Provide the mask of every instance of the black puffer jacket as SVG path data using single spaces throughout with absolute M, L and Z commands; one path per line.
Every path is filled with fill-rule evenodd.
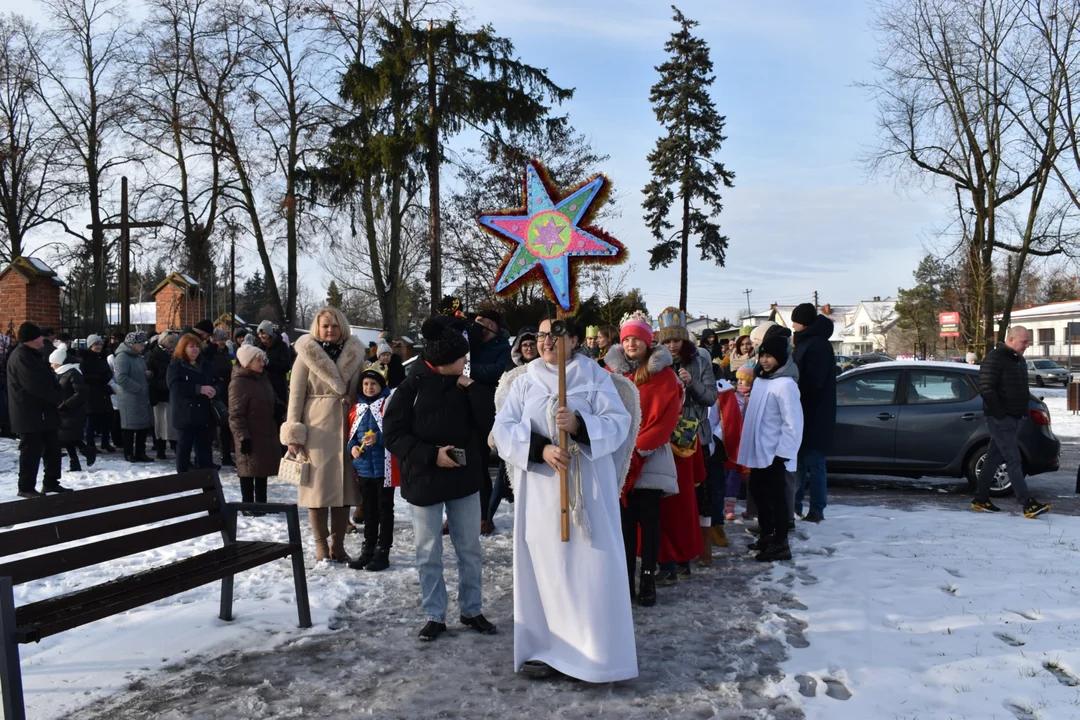
M 479 334 L 476 330 L 470 332 L 471 349 L 470 358 L 471 371 L 470 376 L 473 380 L 487 386 L 493 393 L 507 366 L 511 361 L 511 347 L 508 334 L 502 329 L 497 336 L 486 342 L 479 339 Z
M 59 430 L 59 418 L 58 407 L 64 400 L 64 395 L 58 379 L 47 361 L 39 351 L 21 343 L 11 352 L 7 367 L 7 384 L 11 430 L 17 434 L 55 431 Z
M 70 364 L 58 369 L 57 374 L 65 399 L 59 410 L 60 416 L 60 426 L 59 439 L 62 445 L 68 445 L 80 442 L 83 438 L 88 402 L 89 391 L 78 365 Z
M 211 386 L 221 392 L 211 361 L 201 356 L 194 365 L 175 357 L 170 363 L 168 369 L 168 383 L 170 395 L 170 419 L 174 428 L 181 429 L 195 427 L 210 427 L 215 425 L 210 406 L 210 399 L 200 393 L 201 386 Z
M 836 421 L 836 385 L 835 354 L 829 341 L 835 328 L 833 322 L 825 315 L 818 315 L 810 325 L 794 333 L 794 359 L 799 371 L 798 382 L 804 417 L 803 436 L 800 452 L 831 452 Z
M 168 372 L 169 366 L 172 361 L 172 350 L 156 344 L 145 357 L 147 366 L 152 374 L 149 380 L 150 384 L 150 399 L 152 406 L 161 403 L 168 403 L 170 399 L 168 380 Z
M 269 379 L 278 402 L 283 407 L 288 405 L 289 389 L 288 373 L 292 368 L 294 357 L 292 349 L 284 343 L 280 336 L 275 335 L 272 341 L 264 349 L 268 359 L 264 372 Z
M 1029 401 L 1028 375 L 1026 361 L 1011 348 L 1004 344 L 999 344 L 981 363 L 979 379 L 979 387 L 985 414 L 1001 420 L 1006 417 L 1022 418 L 1027 414 Z
M 108 363 L 107 355 L 103 352 L 97 352 L 87 349 L 80 356 L 80 368 L 83 379 L 88 387 L 88 412 L 96 414 L 112 412 L 111 397 L 113 392 L 109 385 L 113 377 L 112 371 Z
M 402 497 L 412 505 L 425 506 L 466 497 L 480 490 L 484 472 L 484 450 L 478 438 L 486 438 L 494 423 L 494 400 L 492 392 L 481 383 L 474 382 L 465 390 L 457 385 L 458 377 L 440 375 L 422 362 L 418 362 L 419 368 L 397 388 L 385 413 L 383 431 L 386 447 L 398 460 L 401 466 Z M 466 466 L 456 468 L 441 468 L 436 465 L 438 448 L 447 445 L 466 450 Z

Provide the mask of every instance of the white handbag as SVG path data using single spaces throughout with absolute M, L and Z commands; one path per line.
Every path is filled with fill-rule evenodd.
M 307 487 L 311 487 L 311 464 L 306 451 L 301 450 L 299 454 L 295 454 L 290 451 L 281 459 L 279 466 L 278 477 L 287 482 L 294 485 Z

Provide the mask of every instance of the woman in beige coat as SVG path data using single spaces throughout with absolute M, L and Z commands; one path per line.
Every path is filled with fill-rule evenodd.
M 360 504 L 361 498 L 355 475 L 346 453 L 349 410 L 356 401 L 366 351 L 361 342 L 351 335 L 345 315 L 337 308 L 324 307 L 315 316 L 308 335 L 300 337 L 293 345 L 297 355 L 292 369 L 287 418 L 280 431 L 280 440 L 294 453 L 305 450 L 311 464 L 310 486 L 298 486 L 298 506 L 307 507 L 316 545 L 316 561 L 328 558 L 340 562 L 350 562 L 344 547 L 344 537 L 349 526 L 349 507 Z

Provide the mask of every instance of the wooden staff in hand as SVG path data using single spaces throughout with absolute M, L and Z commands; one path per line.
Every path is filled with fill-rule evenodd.
M 566 377 L 566 324 L 560 320 L 551 322 L 551 334 L 557 339 L 559 380 L 559 409 L 567 408 Z M 568 467 L 560 471 L 560 510 L 561 538 L 562 542 L 569 542 L 570 536 L 569 493 Z M 567 431 L 559 429 L 558 445 L 563 451 L 567 451 L 569 439 Z

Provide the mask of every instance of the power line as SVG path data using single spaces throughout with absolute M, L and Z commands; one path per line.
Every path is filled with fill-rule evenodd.
M 750 297 L 752 290 L 747 288 L 744 292 L 745 296 L 746 294 L 748 317 L 752 316 L 752 310 L 750 304 Z

